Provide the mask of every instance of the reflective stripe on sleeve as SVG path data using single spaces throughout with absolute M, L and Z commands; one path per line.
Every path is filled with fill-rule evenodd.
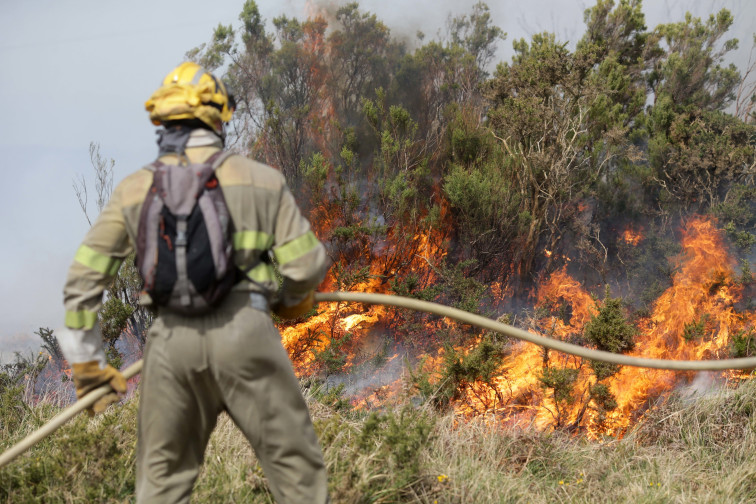
M 255 282 L 259 283 L 272 282 L 277 284 L 277 280 L 273 271 L 272 267 L 265 263 L 261 262 L 246 274 L 248 277 Z
M 234 250 L 266 250 L 271 247 L 273 240 L 272 236 L 264 232 L 248 230 L 246 231 L 236 232 L 233 236 L 233 244 Z
M 320 242 L 312 231 L 308 231 L 308 232 L 293 240 L 281 246 L 274 250 L 275 257 L 279 265 L 283 265 L 299 258 L 316 248 Z
M 65 316 L 65 325 L 72 329 L 90 329 L 94 326 L 97 319 L 97 313 L 95 312 L 84 310 L 79 311 L 66 311 Z
M 75 261 L 91 269 L 108 276 L 112 276 L 116 274 L 120 267 L 122 260 L 102 254 L 85 245 L 81 245 L 78 250 L 74 258 Z

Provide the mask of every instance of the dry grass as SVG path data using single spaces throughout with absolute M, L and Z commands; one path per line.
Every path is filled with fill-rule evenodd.
M 337 411 L 312 399 L 311 412 L 324 449 L 334 503 L 500 503 L 504 502 L 561 503 L 692 503 L 756 502 L 756 382 L 746 382 L 739 389 L 722 391 L 703 397 L 673 398 L 649 411 L 640 427 L 623 439 L 599 443 L 565 434 L 503 429 L 484 419 L 463 423 L 452 414 L 440 415 L 425 407 L 406 407 L 370 415 L 361 412 Z M 0 473 L 0 502 L 133 502 L 136 400 L 126 404 L 90 421 L 82 416 Z M 246 440 L 228 417 L 223 414 L 210 441 L 205 464 L 195 487 L 194 502 L 272 502 L 264 477 Z M 16 433 L 2 432 L 0 448 L 5 449 L 56 413 L 54 406 L 35 406 Z
M 250 445 L 228 415 L 222 414 L 210 439 L 205 455 L 205 462 L 195 485 L 193 501 L 207 503 L 272 503 L 273 499 L 268 492 L 264 476 Z

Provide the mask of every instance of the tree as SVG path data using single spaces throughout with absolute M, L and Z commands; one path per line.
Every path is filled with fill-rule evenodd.
M 497 43 L 506 36 L 500 28 L 493 26 L 487 5 L 479 1 L 473 8 L 471 14 L 450 18 L 447 22 L 447 38 L 429 42 L 404 58 L 396 73 L 397 96 L 415 119 L 423 130 L 434 132 L 443 138 L 448 123 L 455 114 L 448 109 L 455 107 L 463 107 L 475 114 L 480 122 L 484 116 L 486 107 L 481 91 L 481 87 L 488 75 L 488 66 L 497 48 Z
M 340 7 L 335 14 L 336 20 L 340 26 L 328 36 L 328 78 L 329 94 L 335 101 L 337 115 L 345 125 L 352 125 L 359 121 L 360 104 L 363 99 L 373 97 L 377 88 L 387 89 L 391 80 L 391 75 L 403 50 L 403 46 L 392 39 L 389 28 L 377 19 L 375 14 L 360 12 L 358 4 L 354 2 Z
M 434 223 L 438 211 L 433 209 L 432 190 L 429 168 L 430 157 L 434 146 L 432 139 L 426 137 L 405 108 L 397 105 L 387 105 L 385 92 L 378 90 L 376 101 L 368 100 L 363 101 L 363 111 L 379 143 L 374 159 L 373 170 L 379 187 L 378 196 L 383 219 L 390 231 L 393 246 L 384 252 L 384 259 L 381 263 L 381 274 L 392 276 L 408 267 L 420 258 L 426 243 L 418 239 L 418 235 L 427 231 Z
M 723 8 L 716 15 L 712 14 L 706 22 L 687 14 L 683 22 L 660 25 L 653 33 L 663 48 L 650 60 L 654 68 L 647 79 L 654 96 L 654 103 L 647 113 L 646 125 L 649 137 L 649 155 L 654 180 L 660 189 L 662 195 L 684 207 L 696 206 L 704 210 L 718 203 L 732 184 L 741 182 L 751 176 L 755 151 L 750 141 L 753 129 L 722 111 L 735 99 L 734 91 L 740 80 L 739 73 L 733 64 L 722 66 L 726 54 L 737 47 L 737 39 L 721 40 L 733 22 L 731 13 Z
M 687 206 L 712 207 L 724 200 L 733 184 L 752 183 L 756 160 L 756 151 L 751 140 L 756 134 L 755 128 L 724 112 L 692 109 L 688 112 L 681 112 L 675 115 L 667 134 L 657 136 L 654 140 L 651 160 L 657 170 L 658 182 L 665 191 Z
M 477 2 L 473 7 L 469 16 L 464 15 L 449 19 L 447 24 L 452 46 L 461 46 L 468 54 L 472 56 L 478 69 L 486 76 L 486 69 L 496 52 L 496 43 L 499 39 L 503 40 L 507 36 L 500 28 L 492 25 L 489 8 L 484 2 Z
M 578 52 L 593 53 L 596 62 L 591 77 L 593 85 L 600 87 L 602 92 L 597 95 L 590 108 L 590 114 L 595 130 L 591 132 L 597 136 L 601 136 L 601 129 L 633 126 L 638 115 L 643 111 L 647 95 L 645 77 L 649 66 L 647 59 L 659 49 L 649 42 L 649 34 L 646 30 L 645 18 L 642 12 L 640 0 L 622 0 L 615 6 L 614 0 L 599 0 L 595 6 L 585 11 L 586 32 L 578 43 Z
M 734 90 L 740 79 L 739 73 L 733 63 L 722 67 L 726 53 L 737 48 L 738 43 L 737 39 L 720 40 L 729 29 L 733 22 L 733 17 L 727 9 L 722 9 L 716 14 L 710 15 L 706 22 L 687 13 L 683 22 L 659 25 L 655 30 L 651 42 L 658 41 L 666 46 L 665 50 L 658 52 L 652 60 L 653 68 L 648 81 L 654 96 L 654 104 L 665 96 L 676 107 L 683 109 L 690 107 L 706 110 L 721 110 L 735 99 Z
M 523 196 L 510 175 L 511 161 L 487 131 L 481 128 L 476 118 L 472 118 L 461 110 L 457 117 L 450 125 L 452 160 L 451 167 L 444 177 L 443 190 L 452 210 L 464 255 L 476 259 L 479 272 L 491 272 L 490 280 L 500 279 L 511 273 L 510 267 L 514 257 L 514 246 L 527 231 L 530 222 L 529 215 L 523 212 Z
M 142 285 L 142 281 L 134 262 L 135 256 L 133 252 L 124 261 L 105 294 L 105 299 L 99 314 L 99 322 L 104 340 L 107 345 L 108 359 L 115 360 L 121 359 L 115 347 L 116 343 L 127 328 L 142 346 L 145 342 L 146 334 L 152 320 L 152 315 L 145 307 L 140 305 L 138 300 Z M 89 150 L 91 163 L 95 173 L 95 189 L 97 197 L 96 203 L 99 214 L 108 202 L 113 188 L 113 169 L 115 162 L 112 158 L 108 162 L 100 155 L 100 144 L 91 141 Z M 74 189 L 86 219 L 91 224 L 87 209 L 87 187 L 86 180 L 83 175 L 74 184 Z M 57 342 L 48 349 L 51 355 L 56 355 Z M 40 330 L 40 335 L 48 346 L 50 344 L 44 334 L 51 335 Z
M 230 59 L 226 77 L 239 100 L 234 122 L 237 137 L 245 147 L 258 157 L 277 167 L 283 172 L 291 186 L 297 188 L 301 182 L 300 166 L 314 151 L 313 132 L 324 119 L 321 94 L 325 76 L 323 66 L 325 55 L 324 37 L 327 24 L 323 17 L 302 22 L 284 15 L 274 19 L 275 36 L 266 33 L 263 20 L 255 1 L 249 0 L 244 4 L 241 15 L 243 48 L 239 47 L 235 32 L 231 26 L 219 25 L 214 32 L 211 45 L 194 48 L 186 55 L 198 61 L 210 61 L 219 67 Z
M 565 223 L 577 214 L 579 200 L 588 194 L 594 184 L 604 174 L 609 162 L 626 144 L 619 130 L 602 126 L 592 129 L 591 108 L 604 89 L 589 78 L 596 61 L 596 55 L 590 48 L 571 53 L 550 34 L 537 34 L 529 44 L 523 40 L 515 42 L 515 54 L 511 64 L 500 64 L 488 85 L 487 96 L 493 105 L 488 115 L 492 135 L 501 143 L 506 161 L 502 165 L 513 189 L 519 194 L 520 204 L 518 226 L 527 221 L 527 228 L 517 242 L 518 252 L 514 260 L 516 269 L 522 276 L 531 273 L 536 250 L 543 233 L 546 238 L 546 247 L 553 250 L 561 238 Z

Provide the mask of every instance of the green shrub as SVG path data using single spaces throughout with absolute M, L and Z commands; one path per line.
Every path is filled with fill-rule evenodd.
M 346 333 L 339 337 L 333 334 L 323 348 L 313 350 L 314 359 L 320 368 L 324 370 L 326 374 L 341 374 L 347 361 L 348 353 L 347 348 L 353 337 L 351 333 Z
M 375 502 L 406 502 L 430 487 L 431 480 L 422 476 L 425 456 L 435 424 L 435 417 L 426 411 L 406 406 L 397 411 L 373 412 L 358 423 L 345 425 L 343 419 L 332 417 L 316 426 L 322 443 L 326 448 L 326 457 L 329 468 L 330 485 L 334 502 L 370 503 Z
M 506 341 L 499 339 L 497 334 L 487 333 L 475 347 L 466 354 L 457 350 L 449 344 L 444 347 L 444 360 L 439 372 L 429 372 L 423 371 L 423 361 L 414 370 L 410 368 L 410 375 L 414 386 L 424 401 L 431 401 L 435 407 L 442 410 L 448 407 L 453 401 L 461 398 L 467 388 L 475 384 L 483 386 L 494 392 L 494 396 L 501 403 L 505 402 L 498 396 L 499 392 L 494 380 L 498 375 L 502 359 L 509 353 L 509 347 Z
M 7 502 L 36 502 L 55 503 L 78 502 L 120 502 L 133 498 L 135 478 L 136 419 L 137 401 L 132 399 L 122 406 L 112 408 L 92 419 L 83 414 L 65 425 L 52 436 L 43 441 L 0 472 L 0 500 Z M 39 419 L 46 421 L 57 411 L 41 408 L 45 416 Z M 27 422 L 23 431 L 29 431 L 39 425 Z
M 752 331 L 744 332 L 746 331 L 739 331 L 732 335 L 730 343 L 730 352 L 733 358 L 738 358 L 751 357 L 756 355 L 756 337 Z

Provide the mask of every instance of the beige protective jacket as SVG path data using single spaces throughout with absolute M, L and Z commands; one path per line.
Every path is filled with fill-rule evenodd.
M 296 304 L 322 281 L 328 266 L 326 251 L 312 231 L 308 222 L 301 214 L 282 174 L 273 168 L 235 154 L 223 162 L 216 172 L 234 224 L 233 244 L 236 264 L 252 281 L 242 280 L 233 290 L 260 292 L 268 296 L 280 290 L 272 265 L 261 261 L 261 256 L 271 250 L 283 279 L 282 302 L 288 306 Z M 138 227 L 140 211 L 152 182 L 153 173 L 147 169 L 142 169 L 129 176 L 116 187 L 109 202 L 85 237 L 70 268 L 64 290 L 65 324 L 68 328 L 94 332 L 103 294 L 125 258 L 132 252 Z M 219 138 L 204 130 L 196 130 L 191 136 L 185 152 L 189 162 L 201 163 L 221 147 Z M 86 334 L 76 339 L 81 341 L 60 341 L 71 363 L 99 358 L 88 347 L 100 347 L 100 342 L 87 341 L 98 336 Z M 165 164 L 179 164 L 178 156 L 171 154 L 159 158 Z

